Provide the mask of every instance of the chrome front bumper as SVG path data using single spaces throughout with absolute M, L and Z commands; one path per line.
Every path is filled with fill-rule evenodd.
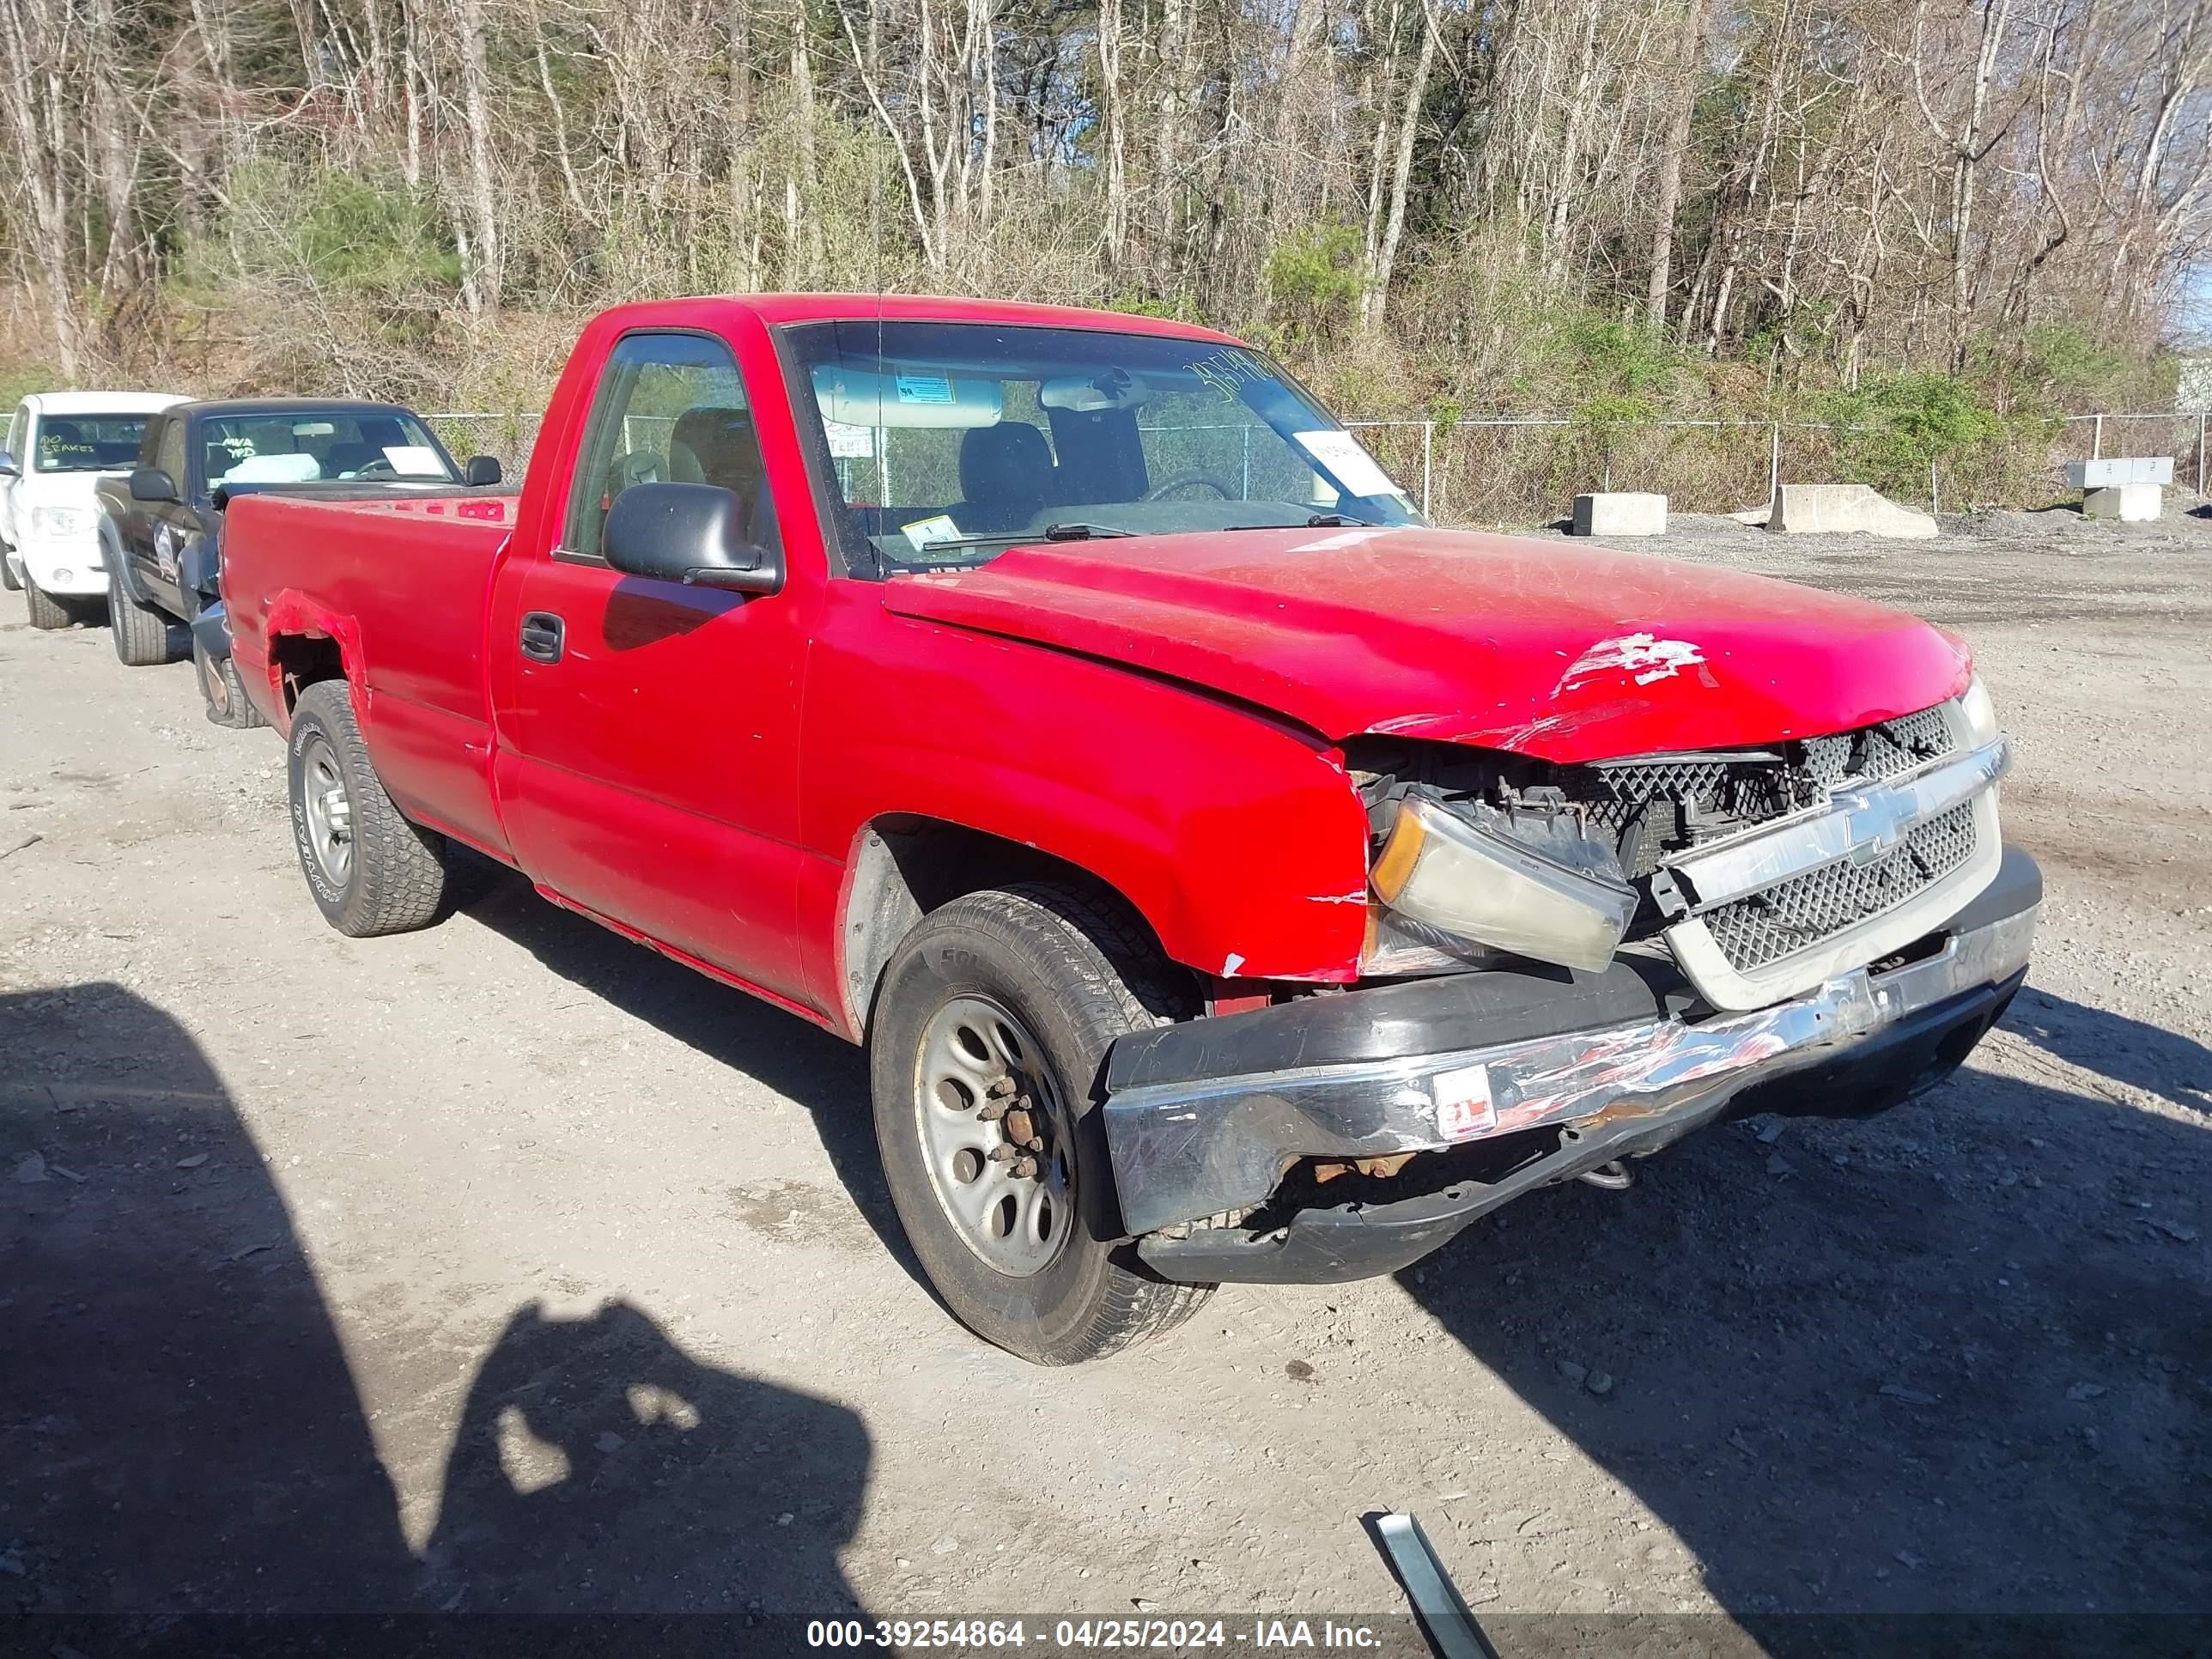
M 1957 917 L 1927 953 L 1883 973 L 1859 967 L 1772 1006 L 1689 1020 L 1668 1012 L 1634 1024 L 1379 1058 L 1308 1064 L 1115 1088 L 1120 1053 L 1109 1058 L 1104 1126 L 1126 1232 L 1135 1237 L 1263 1205 L 1299 1158 L 1367 1159 L 1443 1149 L 1536 1128 L 1574 1129 L 1632 1119 L 1657 1131 L 1675 1121 L 1683 1132 L 1712 1118 L 1743 1090 L 1838 1059 L 1945 1002 L 2011 981 L 2027 966 L 2041 896 L 2040 874 L 2023 853 L 2006 849 L 2003 874 Z M 1291 1012 L 1226 1017 L 1222 1024 Z M 1424 1033 L 1407 1031 L 1407 1046 L 1419 1047 Z M 1352 992 L 1334 1004 L 1375 994 Z M 1638 1141 L 1664 1143 L 1658 1132 Z

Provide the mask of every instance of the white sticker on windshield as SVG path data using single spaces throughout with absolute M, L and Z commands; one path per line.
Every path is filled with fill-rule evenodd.
M 1346 492 L 1356 497 L 1403 495 L 1401 491 L 1350 433 L 1340 429 L 1300 432 L 1292 434 L 1296 441 L 1329 472 Z
M 902 532 L 917 552 L 927 550 L 930 545 L 958 538 L 962 533 L 955 520 L 949 515 L 940 514 L 902 526 Z
M 894 376 L 897 399 L 902 403 L 933 404 L 951 404 L 955 400 L 953 390 L 949 378 L 942 375 L 902 374 Z
M 436 451 L 426 446 L 388 446 L 383 447 L 383 454 L 395 472 L 404 476 L 443 476 L 445 470 Z
M 870 459 L 875 454 L 875 434 L 872 427 L 853 425 L 825 419 L 823 423 L 831 456 L 841 459 Z

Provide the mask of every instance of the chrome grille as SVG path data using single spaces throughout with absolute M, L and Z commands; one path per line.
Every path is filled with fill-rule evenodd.
M 1754 970 L 1898 907 L 1969 860 L 1975 848 L 1974 804 L 1971 800 L 1914 828 L 1893 852 L 1863 866 L 1844 860 L 1708 912 L 1702 917 L 1718 948 L 1738 972 Z

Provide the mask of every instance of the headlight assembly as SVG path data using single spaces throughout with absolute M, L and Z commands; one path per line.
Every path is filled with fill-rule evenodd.
M 1993 702 L 1979 675 L 1976 674 L 1959 700 L 1960 708 L 1973 742 L 1978 747 L 1994 740 L 2000 733 Z
M 1375 892 L 1392 911 L 1419 923 L 1516 955 L 1594 971 L 1609 963 L 1636 911 L 1637 896 L 1624 880 L 1611 851 L 1556 820 L 1516 820 L 1494 808 L 1470 803 L 1463 811 L 1419 795 L 1401 799 L 1370 876 Z
M 93 514 L 85 509 L 61 507 L 34 507 L 29 514 L 33 535 L 52 539 L 70 538 L 87 533 L 93 526 Z

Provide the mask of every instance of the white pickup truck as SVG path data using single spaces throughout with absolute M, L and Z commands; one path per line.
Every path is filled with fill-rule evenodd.
M 14 413 L 0 452 L 0 581 L 25 592 L 31 625 L 46 629 L 64 628 L 106 597 L 108 585 L 100 551 L 100 517 L 94 491 L 99 477 L 125 475 L 137 465 L 145 429 L 152 413 L 185 400 L 180 394 L 94 391 L 37 393 L 25 398 Z

